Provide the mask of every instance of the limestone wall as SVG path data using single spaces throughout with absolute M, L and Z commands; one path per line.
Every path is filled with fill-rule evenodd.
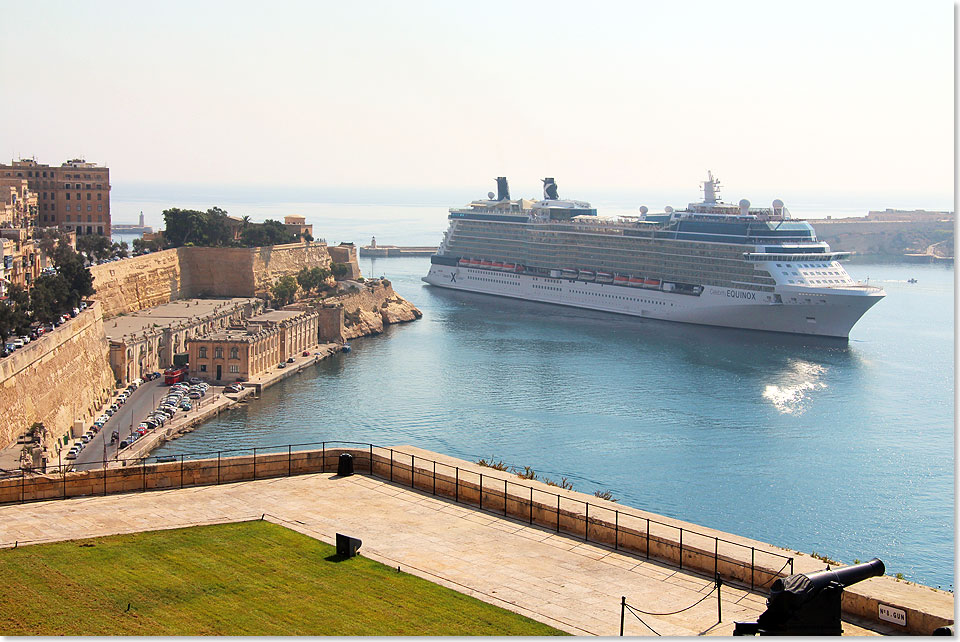
M 406 322 L 421 318 L 422 314 L 414 305 L 397 295 L 388 281 L 377 280 L 366 283 L 356 291 L 346 293 L 337 297 L 327 299 L 327 303 L 338 303 L 342 305 L 344 313 L 344 326 L 343 333 L 345 339 L 374 335 L 382 333 L 385 325 Z
M 0 361 L 0 449 L 9 446 L 36 421 L 42 422 L 53 439 L 72 429 L 74 419 L 92 420 L 102 403 L 108 398 L 114 387 L 114 377 L 108 362 L 108 343 L 105 336 L 100 304 L 94 303 L 77 317 Z
M 91 267 L 96 293 L 94 297 L 103 304 L 103 315 L 107 318 L 151 307 L 177 299 L 208 296 L 229 297 L 267 296 L 274 282 L 284 275 L 294 275 L 305 267 L 329 267 L 332 258 L 323 243 L 291 244 L 257 248 L 212 248 L 188 247 L 173 249 Z M 354 277 L 360 276 L 354 256 L 351 269 Z
M 181 263 L 178 250 L 172 249 L 90 267 L 90 271 L 94 278 L 93 286 L 96 291 L 95 298 L 103 305 L 103 316 L 107 318 L 151 307 L 183 297 L 181 285 Z

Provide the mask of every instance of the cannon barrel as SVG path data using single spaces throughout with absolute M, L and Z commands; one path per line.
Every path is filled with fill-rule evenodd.
M 828 570 L 805 574 L 812 584 L 814 589 L 818 591 L 831 582 L 835 582 L 841 586 L 846 587 L 874 576 L 882 576 L 885 572 L 885 565 L 878 557 L 867 562 L 834 570 Z M 771 587 L 771 593 L 776 593 L 783 590 L 784 584 L 782 579 L 777 579 Z

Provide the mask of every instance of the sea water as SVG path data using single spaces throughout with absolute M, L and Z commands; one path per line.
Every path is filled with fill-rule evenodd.
M 772 334 L 685 325 L 444 290 L 422 284 L 429 258 L 360 259 L 365 276 L 388 276 L 397 292 L 422 309 L 423 320 L 390 328 L 381 336 L 355 340 L 350 354 L 339 354 L 263 392 L 261 400 L 239 406 L 157 451 L 156 455 L 329 440 L 353 440 L 387 446 L 409 444 L 469 460 L 496 459 L 557 480 L 565 476 L 581 492 L 608 491 L 623 504 L 848 563 L 880 556 L 890 573 L 953 590 L 954 486 L 953 267 L 896 263 L 851 262 L 846 266 L 852 276 L 886 288 L 887 296 L 854 327 L 848 344 Z M 424 242 L 409 232 L 402 242 Z

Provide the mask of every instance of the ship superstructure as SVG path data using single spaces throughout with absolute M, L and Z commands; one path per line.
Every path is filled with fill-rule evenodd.
M 746 199 L 731 205 L 720 200 L 719 181 L 710 173 L 702 185 L 704 201 L 654 215 L 641 206 L 639 215 L 603 219 L 588 202 L 560 199 L 556 182 L 546 177 L 542 200 L 511 200 L 506 178 L 497 178 L 498 193 L 449 211 L 450 224 L 423 280 L 436 286 L 679 322 L 846 338 L 858 319 L 885 294 L 880 288 L 854 281 L 838 262 L 849 253 L 832 251 L 826 243 L 818 240 L 809 222 L 793 219 L 779 198 L 768 208 L 754 208 Z

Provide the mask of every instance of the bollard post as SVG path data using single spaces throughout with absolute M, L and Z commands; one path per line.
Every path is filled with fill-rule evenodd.
M 651 519 L 647 518 L 646 531 L 646 557 L 649 561 L 650 555 L 650 520 Z
M 683 549 L 683 531 L 682 526 L 679 530 L 679 567 L 682 571 L 683 565 L 683 561 L 682 557 Z
M 719 577 L 718 570 L 718 546 L 719 540 L 716 536 L 715 539 L 715 576 Z
M 789 561 L 791 575 L 795 574 L 794 573 L 794 558 L 790 557 L 788 561 Z
M 560 507 L 561 499 L 559 494 L 557 494 L 557 509 L 556 532 L 559 533 L 560 531 Z
M 716 577 L 717 602 L 718 614 L 718 623 L 722 622 L 721 592 L 722 581 L 718 573 Z
M 624 633 L 624 620 L 626 599 L 625 596 L 622 596 L 621 603 L 621 607 L 620 630 L 620 637 L 623 637 Z

